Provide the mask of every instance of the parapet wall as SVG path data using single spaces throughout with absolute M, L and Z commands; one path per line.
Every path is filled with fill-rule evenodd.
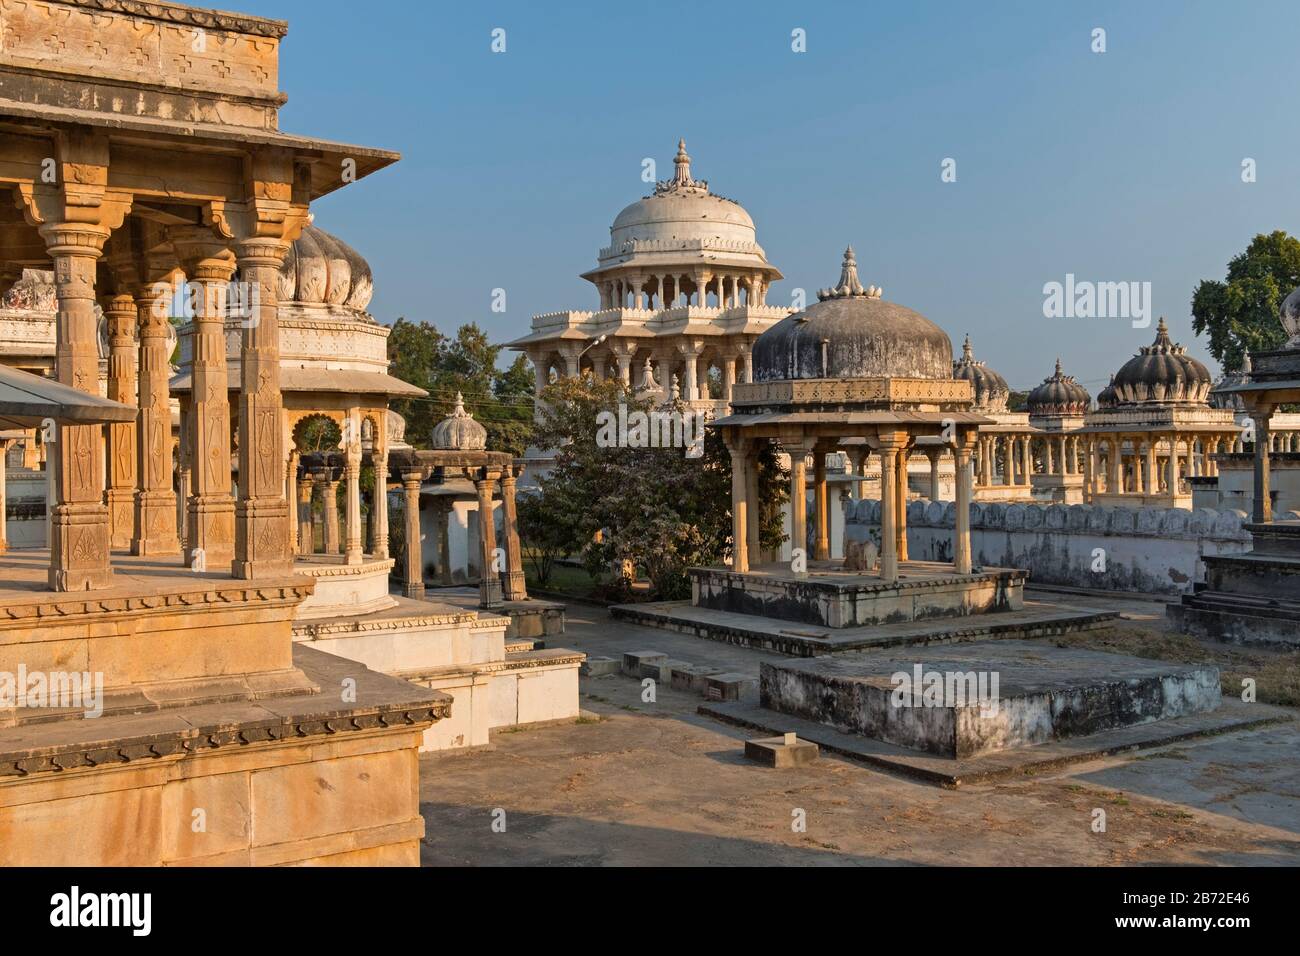
M 1032 581 L 1085 588 L 1175 595 L 1192 592 L 1194 582 L 1204 582 L 1203 555 L 1238 554 L 1251 549 L 1251 536 L 1243 526 L 1247 515 L 1235 510 L 1107 507 L 1083 504 L 977 503 L 971 505 L 972 557 L 976 565 L 1029 569 Z M 955 503 L 920 499 L 909 502 L 907 514 L 909 557 L 914 560 L 951 561 Z M 880 502 L 869 499 L 844 503 L 846 541 L 860 540 L 870 531 L 879 536 Z

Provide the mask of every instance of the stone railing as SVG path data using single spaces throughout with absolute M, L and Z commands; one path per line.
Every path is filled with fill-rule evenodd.
M 1085 588 L 1175 595 L 1191 591 L 1195 582 L 1204 581 L 1203 555 L 1237 554 L 1251 549 L 1251 537 L 1243 525 L 1247 519 L 1243 512 L 1149 507 L 1141 508 L 1054 504 L 977 502 L 971 505 L 972 558 L 977 565 L 1029 569 L 1032 582 Z M 909 557 L 914 560 L 949 561 L 953 558 L 951 536 L 956 514 L 955 503 L 920 499 L 909 502 L 907 513 Z M 860 540 L 873 531 L 878 539 L 880 502 L 869 499 L 844 502 L 845 540 Z

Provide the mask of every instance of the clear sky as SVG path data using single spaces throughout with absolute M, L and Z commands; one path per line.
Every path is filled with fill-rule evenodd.
M 427 319 L 447 331 L 473 319 L 500 342 L 526 333 L 532 313 L 597 307 L 596 291 L 576 275 L 592 267 L 616 212 L 650 190 L 640 179 L 642 158 L 653 156 L 666 179 L 678 136 L 685 136 L 696 175 L 749 210 L 769 259 L 787 276 L 768 295 L 772 304 L 835 283 L 845 243 L 855 245 L 862 279 L 945 327 L 957 347 L 969 331 L 978 354 L 1019 389 L 1050 374 L 1055 356 L 1093 392 L 1155 332 L 1120 318 L 1044 318 L 1044 283 L 1077 280 L 1151 282 L 1154 315 L 1167 315 L 1173 336 L 1218 371 L 1190 330 L 1190 297 L 1200 278 L 1222 278 L 1227 261 L 1261 231 L 1300 231 L 1300 126 L 1293 119 L 1300 3 L 1283 2 L 769 3 L 492 3 L 229 0 L 230 7 L 291 22 L 281 53 L 282 129 L 402 151 L 403 161 L 316 204 L 316 223 L 348 241 L 370 260 L 378 288 L 370 309 L 381 322 Z M 491 53 L 491 30 L 506 30 L 506 53 Z M 493 288 L 507 292 L 507 312 L 490 311 Z M 791 31 L 806 30 L 807 52 L 792 52 Z M 941 182 L 943 159 L 956 159 L 956 182 Z M 1256 160 L 1257 182 L 1242 182 L 1244 158 Z M 1106 53 L 1093 53 L 1092 31 L 1106 30 Z

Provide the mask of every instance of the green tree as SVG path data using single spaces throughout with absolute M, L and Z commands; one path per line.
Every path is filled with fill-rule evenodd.
M 706 434 L 702 455 L 692 458 L 684 448 L 607 447 L 598 440 L 601 412 L 617 413 L 621 402 L 629 413 L 651 411 L 650 402 L 635 397 L 619 380 L 560 379 L 543 391 L 542 415 L 532 441 L 538 446 L 557 449 L 554 467 L 539 482 L 539 495 L 528 504 L 529 515 L 520 532 L 529 546 L 577 555 L 594 578 L 619 577 L 612 569 L 630 565 L 645 575 L 658 598 L 673 599 L 689 595 L 688 567 L 721 563 L 731 544 L 731 460 L 719 436 L 710 429 Z M 771 549 L 783 539 L 779 511 L 785 485 L 771 449 L 760 458 L 760 543 Z
M 486 334 L 475 322 L 460 326 L 454 338 L 449 338 L 428 322 L 412 323 L 400 317 L 393 327 L 388 340 L 388 351 L 395 376 L 429 391 L 428 398 L 395 400 L 391 406 L 407 420 L 406 439 L 417 447 L 427 447 L 433 427 L 451 412 L 457 393 L 462 395 L 467 409 L 488 431 L 488 448 L 523 455 L 532 421 L 531 366 L 523 355 L 503 372 L 496 367 L 503 346 L 491 344 Z
M 1278 317 L 1282 300 L 1300 284 L 1300 241 L 1280 229 L 1268 234 L 1256 235 L 1245 251 L 1229 261 L 1225 281 L 1202 280 L 1192 298 L 1193 328 L 1198 335 L 1209 335 L 1208 349 L 1227 372 L 1241 370 L 1245 351 L 1256 352 L 1280 347 L 1286 338 Z

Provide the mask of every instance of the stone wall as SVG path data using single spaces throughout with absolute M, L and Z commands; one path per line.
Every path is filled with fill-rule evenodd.
M 1204 581 L 1203 555 L 1236 554 L 1251 550 L 1251 537 L 1242 525 L 1247 516 L 1236 510 L 1111 507 L 1086 505 L 973 503 L 971 512 L 972 557 L 976 565 L 1029 569 L 1032 582 L 1085 588 L 1175 595 L 1190 592 L 1194 582 Z M 909 556 L 912 560 L 951 561 L 955 503 L 920 499 L 909 502 L 907 515 Z M 844 502 L 846 540 L 861 540 L 869 533 L 879 540 L 879 501 L 869 500 Z

